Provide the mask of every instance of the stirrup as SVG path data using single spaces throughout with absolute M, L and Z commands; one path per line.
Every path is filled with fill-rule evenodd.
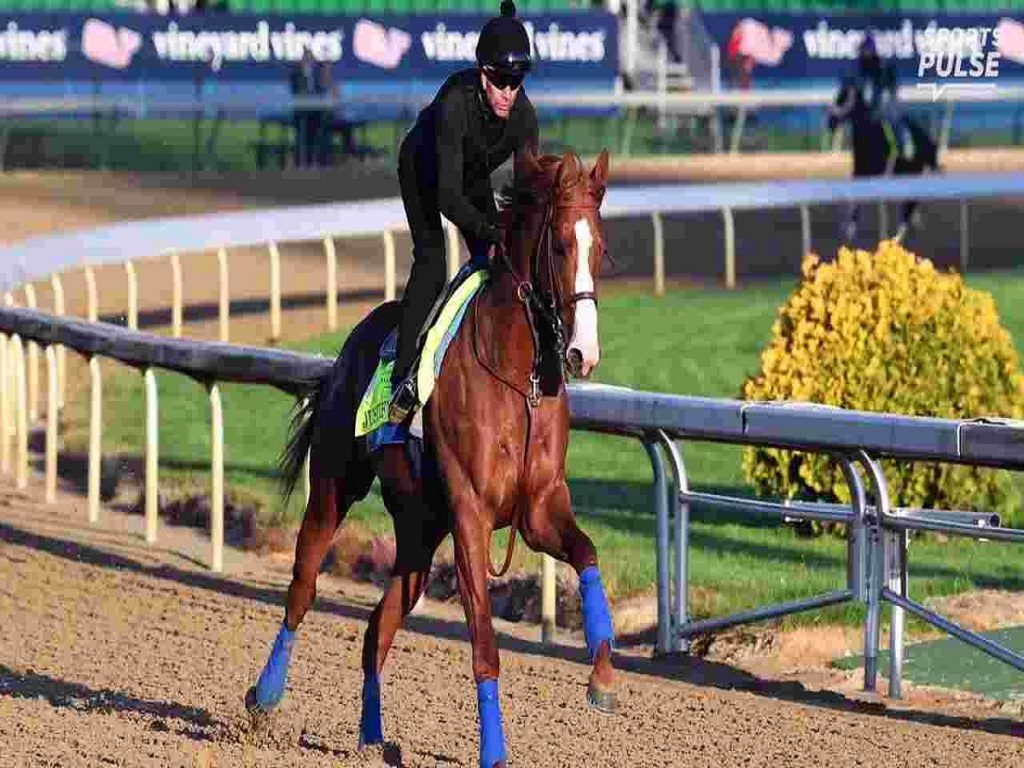
M 418 406 L 414 376 L 410 375 L 401 382 L 393 393 L 389 406 L 389 422 L 396 426 L 403 424 Z

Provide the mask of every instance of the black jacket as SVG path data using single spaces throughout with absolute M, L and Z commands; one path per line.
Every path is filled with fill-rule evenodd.
M 471 68 L 454 73 L 446 80 L 431 103 L 425 107 L 403 141 L 400 152 L 399 169 L 402 186 L 415 183 L 425 218 L 437 209 L 468 236 L 484 240 L 493 230 L 494 203 L 490 175 L 515 152 L 521 151 L 529 144 L 536 152 L 539 145 L 536 113 L 523 88 L 519 91 L 507 120 L 499 119 L 490 108 L 480 81 L 480 70 Z

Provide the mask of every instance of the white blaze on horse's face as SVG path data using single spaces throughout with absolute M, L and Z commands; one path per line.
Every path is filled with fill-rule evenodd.
M 585 378 L 597 364 L 599 359 L 598 322 L 596 302 L 592 299 L 588 298 L 576 302 L 572 337 L 568 345 L 567 354 L 571 359 L 574 351 L 578 354 L 580 363 L 577 373 Z M 594 291 L 594 281 L 590 266 L 590 255 L 593 244 L 593 238 L 589 224 L 584 217 L 576 222 L 574 228 L 577 250 L 577 262 L 574 289 L 575 293 Z

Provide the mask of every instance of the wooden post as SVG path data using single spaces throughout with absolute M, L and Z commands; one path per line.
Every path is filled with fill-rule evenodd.
M 811 224 L 809 208 L 806 204 L 800 206 L 801 229 L 802 243 L 802 252 L 800 262 L 801 264 L 803 259 L 811 250 Z
M 280 257 L 279 251 L 276 243 L 272 241 L 269 244 L 270 263 L 271 301 L 270 311 L 271 321 L 271 341 L 275 343 L 281 339 L 281 290 Z
M 52 344 L 46 346 L 45 352 L 47 371 L 47 411 L 45 457 L 45 502 L 50 503 L 56 502 L 58 459 L 58 409 L 57 405 L 58 397 L 58 367 L 56 350 Z
M 153 544 L 157 541 L 159 508 L 158 487 L 158 395 L 155 374 L 153 368 L 147 368 L 144 375 L 146 394 L 146 460 L 145 495 L 146 543 Z
M 223 414 L 220 392 L 217 384 L 212 382 L 209 386 L 209 395 L 211 410 L 211 456 L 212 462 L 211 515 L 212 571 L 223 572 L 224 492 Z
M 330 235 L 323 238 L 326 261 L 326 297 L 327 327 L 329 331 L 336 331 L 338 326 L 337 307 L 338 298 L 337 283 L 337 258 L 334 241 Z
M 556 626 L 556 606 L 557 602 L 556 587 L 556 561 L 549 555 L 543 554 L 542 562 L 542 643 L 549 644 L 554 642 Z
M 736 280 L 735 247 L 735 237 L 734 222 L 732 212 L 730 208 L 723 208 L 722 211 L 725 228 L 725 278 L 726 286 L 731 289 L 735 288 Z
M 58 408 L 63 410 L 66 398 L 66 348 L 58 344 L 57 349 L 58 361 Z M 63 316 L 66 312 L 64 293 L 61 279 L 59 274 L 55 273 L 50 277 L 54 300 L 54 315 Z
M 29 340 L 27 344 L 28 358 L 27 380 L 28 390 L 28 419 L 30 424 L 35 423 L 38 419 L 39 381 L 39 346 L 33 341 Z M 27 308 L 37 309 L 36 293 L 33 285 L 29 283 L 24 286 Z
M 91 322 L 98 322 L 98 295 L 94 271 L 91 266 L 85 266 L 84 271 L 87 293 L 87 319 Z
M 229 319 L 230 309 L 229 270 L 227 250 L 223 247 L 218 250 L 219 282 L 219 340 L 226 344 L 229 340 Z
M 394 236 L 390 230 L 383 233 L 383 239 L 385 254 L 385 300 L 390 301 L 396 299 L 396 262 Z
M 129 261 L 124 264 L 128 281 L 128 299 L 127 322 L 128 327 L 133 330 L 138 330 L 138 283 L 136 271 L 133 262 Z
M 10 473 L 10 441 L 13 431 L 11 413 L 13 400 L 11 367 L 9 360 L 10 338 L 4 333 L 0 338 L 0 469 L 5 474 Z
M 665 268 L 664 247 L 663 224 L 660 212 L 655 211 L 651 214 L 653 227 L 654 241 L 654 291 L 656 296 L 663 296 L 665 292 Z
M 94 524 L 99 521 L 101 471 L 102 401 L 102 383 L 99 357 L 93 356 L 89 358 L 90 380 L 90 419 L 88 485 L 88 516 L 89 522 Z
M 15 335 L 16 382 L 16 405 L 15 414 L 17 425 L 16 488 L 21 489 L 26 488 L 28 483 L 28 411 L 27 404 L 25 352 L 23 343 L 20 336 Z
M 181 338 L 183 329 L 183 284 L 179 253 L 172 251 L 169 256 L 172 274 L 172 336 L 175 338 Z

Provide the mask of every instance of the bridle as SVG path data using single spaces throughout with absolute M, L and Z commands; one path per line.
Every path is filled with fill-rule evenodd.
M 563 300 L 553 256 L 554 212 L 596 212 L 599 205 L 559 205 L 550 200 L 546 207 L 540 233 L 530 259 L 530 279 L 526 279 L 519 274 L 509 260 L 503 243 L 497 246 L 499 262 L 512 276 L 516 283 L 516 297 L 522 302 L 533 341 L 533 358 L 530 376 L 531 389 L 527 399 L 532 407 L 538 407 L 540 400 L 539 384 L 540 380 L 538 371 L 542 350 L 536 322 L 537 317 L 546 322 L 551 329 L 555 340 L 555 352 L 562 365 L 559 370 L 565 369 L 567 361 L 565 355 L 565 331 L 562 311 L 582 301 L 590 299 L 597 305 L 596 291 L 576 291 Z M 542 268 L 546 271 L 548 290 L 538 290 L 535 286 L 542 286 Z

